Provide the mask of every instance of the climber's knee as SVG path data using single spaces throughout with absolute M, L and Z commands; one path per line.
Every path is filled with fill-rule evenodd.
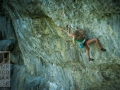
M 95 41 L 98 41 L 98 38 L 95 38 Z

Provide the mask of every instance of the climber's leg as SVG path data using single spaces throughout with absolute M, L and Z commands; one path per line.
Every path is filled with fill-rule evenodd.
M 94 60 L 90 58 L 90 50 L 88 46 L 89 45 L 85 45 L 86 52 L 89 60 L 90 61 Z
M 96 38 L 94 38 L 89 40 L 85 43 L 88 45 L 94 42 L 96 42 L 98 49 L 101 50 L 102 48 L 100 44 L 98 39 Z

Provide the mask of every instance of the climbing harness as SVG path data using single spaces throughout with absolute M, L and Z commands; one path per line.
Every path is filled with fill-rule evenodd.
M 84 45 L 83 44 L 79 44 L 80 48 L 84 48 Z
M 84 48 L 86 41 L 85 37 L 82 37 L 82 39 L 78 40 L 75 38 L 75 41 L 79 42 L 79 46 L 80 48 Z
M 86 39 L 85 39 L 79 44 L 80 48 L 84 48 L 86 41 Z

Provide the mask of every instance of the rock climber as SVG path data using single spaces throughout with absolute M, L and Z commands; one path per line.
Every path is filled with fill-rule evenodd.
M 100 44 L 98 39 L 96 38 L 91 39 L 87 39 L 85 36 L 85 32 L 82 30 L 75 30 L 73 34 L 70 34 L 70 27 L 68 24 L 67 28 L 68 26 L 68 33 L 67 31 L 69 37 L 70 36 L 73 40 L 74 46 L 76 42 L 75 41 L 79 42 L 80 43 L 80 47 L 83 48 L 85 47 L 89 61 L 93 61 L 95 59 L 90 58 L 90 51 L 89 53 L 90 50 L 88 46 L 90 44 L 94 42 L 96 42 L 97 46 L 100 51 L 106 51 L 106 49 L 102 48 Z

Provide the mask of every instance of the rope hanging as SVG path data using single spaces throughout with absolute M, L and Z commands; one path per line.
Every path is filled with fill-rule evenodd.
M 64 32 L 69 33 L 67 31 L 63 29 L 58 26 L 57 26 L 59 30 L 60 30 Z

